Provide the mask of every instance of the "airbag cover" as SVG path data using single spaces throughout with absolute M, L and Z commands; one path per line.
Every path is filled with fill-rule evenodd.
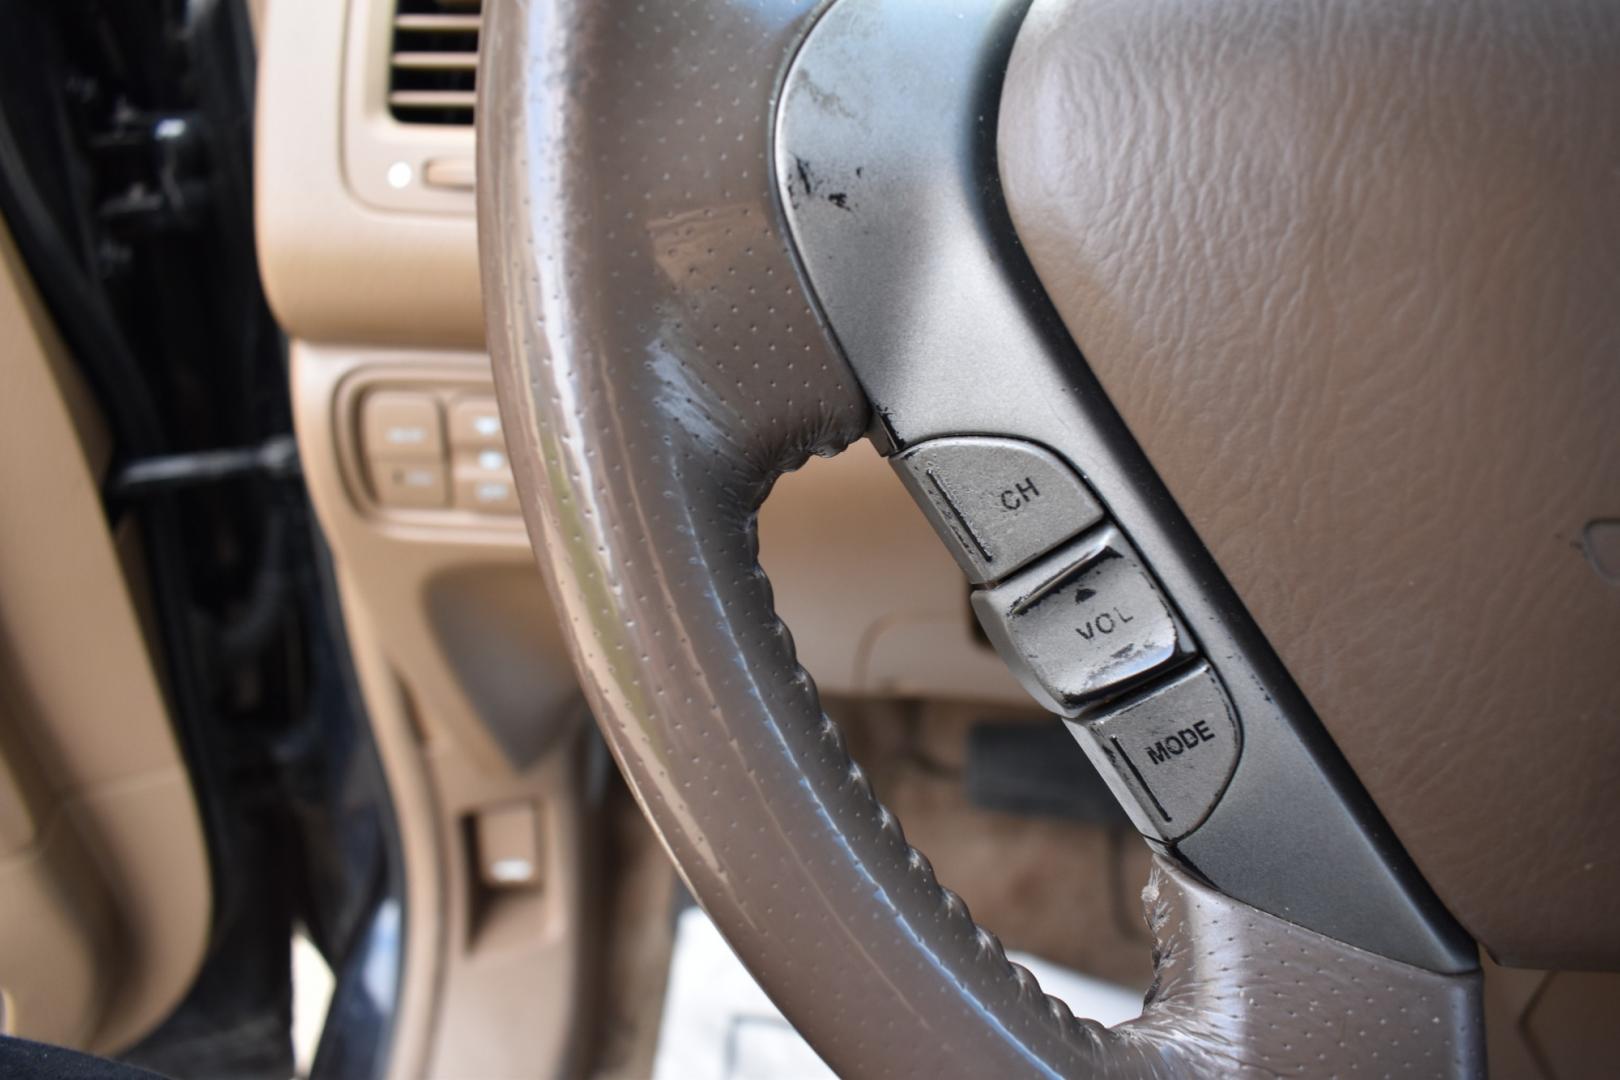
M 1620 923 L 1611 917 L 1620 881 L 1620 591 L 1594 573 L 1580 546 L 1586 522 L 1620 514 L 1620 295 L 1620 10 L 1589 0 L 1436 2 L 1037 0 L 1019 38 L 1001 106 L 999 163 L 1015 227 L 1060 314 L 1129 426 L 1428 879 L 1465 926 L 1504 961 L 1547 967 L 1620 965 Z

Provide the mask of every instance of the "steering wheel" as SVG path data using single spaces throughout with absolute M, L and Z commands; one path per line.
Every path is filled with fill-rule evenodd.
M 1366 57 L 1440 50 L 1510 16 L 1509 0 L 1435 10 L 1391 3 L 1197 4 L 1166 0 L 853 0 L 699 0 L 678 4 L 582 0 L 491 0 L 485 18 L 479 113 L 479 220 L 490 348 L 528 526 L 567 629 L 583 688 L 626 779 L 692 892 L 781 1010 L 840 1076 L 1482 1075 L 1484 1062 L 1477 949 L 1420 875 L 1091 371 L 1125 345 L 1122 313 L 1150 305 L 1207 316 L 1198 293 L 1156 261 L 1258 233 L 1282 248 L 1384 189 L 1421 181 L 1419 164 L 1378 156 L 1377 118 L 1332 106 Z M 874 796 L 800 666 L 757 559 L 755 514 L 777 476 L 868 435 L 879 445 L 964 567 L 985 630 L 1034 695 L 1067 722 L 1157 853 L 1145 901 L 1157 974 L 1140 1018 L 1110 1029 L 1070 1015 L 978 925 Z M 1287 208 L 1244 200 L 1245 165 L 1218 136 L 1246 80 L 1278 71 L 1306 72 L 1327 94 L 1277 99 L 1275 108 L 1324 122 L 1312 169 L 1355 178 Z M 1445 76 L 1398 65 L 1387 93 L 1418 111 L 1445 97 Z M 1513 62 L 1540 71 L 1570 39 L 1529 35 Z M 1221 327 L 1275 316 L 1263 298 L 1212 313 Z M 1161 169 L 1201 193 L 1154 201 Z

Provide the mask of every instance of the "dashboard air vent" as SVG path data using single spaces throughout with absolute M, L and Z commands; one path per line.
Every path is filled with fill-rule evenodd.
M 473 123 L 478 43 L 483 0 L 398 0 L 393 27 L 388 104 L 391 115 L 403 123 L 469 126 Z

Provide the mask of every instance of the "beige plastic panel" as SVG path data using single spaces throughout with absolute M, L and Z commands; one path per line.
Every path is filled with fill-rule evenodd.
M 390 510 L 379 507 L 369 493 L 358 445 L 360 403 L 368 387 L 492 394 L 487 358 L 473 353 L 324 348 L 298 342 L 292 359 L 296 433 L 311 495 L 339 566 L 382 636 L 389 664 L 406 679 L 428 738 L 451 738 L 494 776 L 535 757 L 569 723 L 576 696 L 573 673 L 532 558 L 522 520 L 451 510 Z M 527 714 L 494 718 L 526 733 L 528 742 L 516 755 L 503 750 L 501 736 L 490 731 L 487 683 L 501 674 L 493 660 L 510 660 L 526 664 Z M 521 642 L 493 637 L 478 648 L 479 620 L 466 610 L 487 611 L 513 599 L 533 617 L 496 620 L 519 635 Z
M 457 856 L 444 913 L 447 962 L 436 1038 L 427 1069 L 428 1076 L 575 1076 L 592 1026 L 586 992 L 599 956 L 592 922 L 600 893 L 594 873 L 597 822 L 586 792 L 590 771 L 584 761 L 587 727 L 582 705 L 567 745 L 524 772 L 496 781 L 452 745 L 438 743 L 427 750 L 429 769 L 439 801 L 443 844 Z M 471 818 L 480 809 L 508 807 L 528 803 L 538 820 L 537 882 L 515 888 L 488 885 L 476 868 Z M 604 751 L 598 769 L 608 768 Z
M 357 93 L 351 118 L 346 90 L 345 56 L 354 57 L 365 80 L 367 49 L 387 48 L 387 40 L 348 34 L 349 28 L 374 30 L 368 11 L 337 0 L 274 0 L 266 5 L 260 39 L 255 176 L 257 242 L 261 272 L 272 308 L 289 335 L 316 340 L 422 346 L 477 347 L 483 339 L 474 220 L 470 214 L 382 210 L 359 194 L 345 168 L 370 176 L 369 151 L 344 162 L 345 139 L 353 133 L 375 136 L 379 123 L 368 121 L 365 93 Z M 382 159 L 389 159 L 388 140 L 374 141 Z M 412 155 L 430 152 L 424 144 L 408 151 Z
M 385 654 L 390 634 L 371 618 L 351 579 L 343 574 L 340 589 L 356 668 L 390 789 L 401 838 L 407 894 L 405 934 L 406 963 L 390 1067 L 391 1077 L 568 1075 L 580 1052 L 579 1037 L 587 1029 L 584 992 L 592 975 L 588 901 L 593 884 L 578 739 L 584 724 L 573 724 L 567 743 L 528 771 L 493 775 L 450 737 L 432 737 L 401 676 Z M 540 825 L 541 869 L 537 888 L 496 892 L 477 880 L 467 828 L 471 812 L 521 801 L 533 803 Z
M 421 736 L 403 687 L 382 651 L 381 636 L 341 566 L 338 572 L 339 589 L 352 660 L 388 786 L 400 842 L 406 900 L 402 935 L 405 963 L 396 1010 L 388 1076 L 400 1080 L 421 1076 L 434 1039 L 448 937 L 445 928 L 448 894 L 454 888 L 440 831 L 438 806 L 422 751 Z
M 0 229 L 0 355 L 6 359 L 5 392 L 0 394 L 0 686 L 0 978 L 7 1032 L 107 1053 L 131 1045 L 167 1015 L 189 986 L 206 947 L 211 901 L 206 852 L 190 784 L 172 733 L 166 704 L 124 567 L 139 565 L 129 534 L 110 535 L 99 494 L 106 445 L 85 394 L 17 261 L 9 236 Z
M 584 931 L 591 884 L 580 738 L 585 729 L 573 677 L 520 521 L 456 511 L 396 511 L 379 507 L 368 494 L 358 441 L 360 404 L 368 387 L 445 394 L 491 392 L 487 358 L 470 353 L 322 348 L 296 342 L 292 351 L 292 384 L 298 442 L 310 493 L 336 562 L 349 639 L 399 821 L 407 884 L 405 977 L 392 1070 L 398 1076 L 564 1075 L 578 1054 L 577 1035 L 585 1029 L 589 934 Z M 532 803 L 540 825 L 541 877 L 536 887 L 496 890 L 479 880 L 471 817 L 483 808 Z
M 390 115 L 387 104 L 393 16 L 398 0 L 349 0 L 350 15 L 346 47 L 343 92 L 343 164 L 349 188 L 360 201 L 379 209 L 461 215 L 470 220 L 475 210 L 472 185 L 453 187 L 426 184 L 429 162 L 460 163 L 470 174 L 475 143 L 471 126 L 400 123 Z M 397 188 L 388 178 L 391 167 L 402 163 L 410 169 L 409 181 Z

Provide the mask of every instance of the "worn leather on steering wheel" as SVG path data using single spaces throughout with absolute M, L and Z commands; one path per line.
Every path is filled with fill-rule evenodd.
M 1146 896 L 1159 969 L 1143 1018 L 1111 1030 L 1075 1018 L 1016 966 L 911 847 L 847 754 L 776 614 L 757 557 L 755 513 L 777 475 L 817 453 L 834 453 L 868 429 L 866 400 L 811 309 L 778 220 L 768 162 L 770 96 L 814 8 L 805 2 L 644 4 L 597 0 L 490 0 L 485 17 L 479 122 L 480 229 L 490 348 L 529 530 L 571 638 L 582 686 L 628 782 L 695 895 L 772 998 L 841 1076 L 1259 1076 L 1333 1069 L 1469 1076 L 1482 1068 L 1473 977 L 1444 977 L 1361 952 L 1235 903 L 1161 862 Z

